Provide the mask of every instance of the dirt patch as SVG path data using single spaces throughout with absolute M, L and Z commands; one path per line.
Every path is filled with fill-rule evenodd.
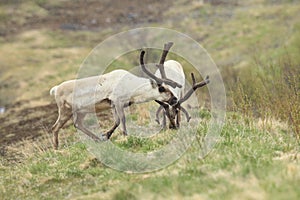
M 7 146 L 11 144 L 15 144 L 22 141 L 27 140 L 32 141 L 37 139 L 41 136 L 45 136 L 45 134 L 52 135 L 51 128 L 55 122 L 58 116 L 58 111 L 56 103 L 50 103 L 45 105 L 41 105 L 32 107 L 28 106 L 31 103 L 28 101 L 22 101 L 14 104 L 10 106 L 5 114 L 0 115 L 0 145 L 1 143 L 0 152 L 0 156 L 7 156 Z M 113 117 L 110 110 L 108 110 L 97 114 L 98 119 L 99 123 L 108 125 L 112 124 Z M 65 125 L 68 126 L 72 125 L 72 119 Z
M 9 107 L 6 114 L 0 115 L 1 132 L 0 130 L 0 142 L 1 146 L 0 151 L 0 155 L 5 155 L 5 147 L 11 143 L 15 143 L 22 140 L 31 140 L 42 135 L 43 134 L 47 133 L 50 128 L 55 121 L 57 117 L 57 108 L 55 104 L 50 104 L 41 106 L 26 108 L 21 108 L 26 102 L 17 102 L 17 103 Z
M 0 35 L 5 36 L 17 33 L 25 30 L 39 28 L 73 30 L 97 30 L 101 31 L 105 28 L 112 28 L 146 23 L 159 22 L 163 22 L 163 12 L 171 7 L 173 1 L 169 0 L 165 1 L 151 0 L 146 0 L 142 1 L 136 0 L 104 0 L 100 1 L 96 0 L 88 1 L 83 0 L 73 1 L 70 0 L 66 1 L 62 1 L 55 4 L 47 1 L 41 1 L 35 5 L 37 11 L 29 14 L 28 12 L 23 14 L 20 10 L 22 5 L 21 1 L 16 3 L 7 3 L 9 8 L 6 12 L 6 16 L 3 27 L 0 31 Z

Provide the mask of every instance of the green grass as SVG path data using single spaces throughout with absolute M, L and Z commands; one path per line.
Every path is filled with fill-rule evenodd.
M 229 117 L 222 131 L 220 140 L 214 149 L 203 159 L 199 157 L 200 143 L 196 140 L 184 155 L 176 162 L 168 167 L 156 172 L 144 174 L 128 174 L 114 170 L 101 164 L 98 160 L 89 153 L 85 145 L 79 142 L 75 142 L 76 138 L 69 137 L 69 143 L 58 151 L 47 150 L 25 157 L 21 164 L 9 165 L 1 165 L 1 180 L 0 195 L 6 199 L 72 198 L 127 199 L 179 198 L 230 199 L 240 198 L 245 199 L 297 199 L 300 194 L 298 187 L 300 176 L 300 170 L 299 143 L 288 133 L 275 129 L 271 132 L 252 126 L 243 125 L 241 121 Z M 119 143 L 124 149 L 138 149 L 145 145 L 155 149 L 155 140 L 149 139 L 142 141 L 129 137 L 127 141 Z

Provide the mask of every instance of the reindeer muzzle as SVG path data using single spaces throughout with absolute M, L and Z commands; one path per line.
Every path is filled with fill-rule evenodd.
M 177 105 L 178 99 L 175 97 L 171 97 L 168 102 L 169 105 L 174 106 L 176 103 Z

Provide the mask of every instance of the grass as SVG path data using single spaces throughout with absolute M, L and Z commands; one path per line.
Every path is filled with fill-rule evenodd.
M 300 176 L 300 170 L 299 143 L 290 134 L 280 130 L 269 132 L 253 126 L 241 125 L 244 123 L 234 117 L 229 116 L 217 145 L 209 155 L 204 159 L 199 158 L 199 152 L 201 148 L 196 140 L 183 157 L 168 167 L 153 173 L 141 174 L 128 174 L 114 170 L 103 165 L 94 157 L 90 154 L 85 145 L 69 134 L 68 140 L 59 151 L 46 150 L 26 155 L 21 163 L 13 165 L 1 165 L 1 180 L 0 195 L 6 199 L 28 199 L 51 198 L 106 199 L 156 199 L 171 198 L 196 199 L 200 198 L 207 199 L 234 199 L 238 198 L 247 199 L 295 199 L 299 197 L 298 183 Z M 130 137 L 126 141 L 119 143 L 123 148 L 139 148 L 145 145 L 154 147 L 153 140 L 149 139 L 143 141 Z M 32 148 L 30 144 L 26 148 Z
M 299 112 L 300 106 L 299 102 L 300 86 L 299 84 L 300 80 L 299 64 L 293 62 L 294 59 L 287 53 L 286 55 L 282 57 L 280 61 L 276 61 L 272 62 L 268 65 L 264 65 L 259 59 L 254 67 L 249 71 L 245 71 L 240 75 L 240 79 L 232 86 L 234 91 L 232 95 L 234 99 L 236 108 L 238 111 L 251 118 L 255 118 L 259 117 L 264 120 L 268 120 L 275 118 L 288 123 L 293 131 L 295 136 L 299 139 L 300 131 L 300 117 Z
M 73 41 L 82 41 L 78 38 L 85 37 L 84 34 L 72 35 L 72 33 L 68 34 L 59 31 L 55 32 L 50 32 L 47 30 L 32 30 L 19 35 L 0 45 L 1 54 L 0 59 L 4 63 L 1 69 L 1 75 L 0 79 L 2 83 L 8 85 L 8 87 L 1 87 L 1 93 L 6 94 L 13 88 L 15 89 L 15 93 L 11 95 L 1 96 L 0 102 L 3 106 L 13 101 L 28 100 L 36 98 L 44 99 L 44 97 L 48 97 L 48 94 L 51 87 L 63 81 L 76 78 L 76 74 L 83 60 L 92 48 L 85 46 L 80 42 L 76 43 Z M 22 58 L 18 56 L 22 54 Z
M 57 151 L 53 151 L 50 146 L 51 137 L 47 131 L 39 140 L 32 142 L 27 140 L 8 146 L 8 151 L 14 156 L 11 161 L 6 157 L 0 157 L 0 196 L 5 199 L 128 199 L 300 199 L 300 192 L 298 188 L 300 178 L 299 133 L 299 76 L 300 30 L 299 3 L 295 1 L 269 1 L 265 0 L 247 1 L 238 1 L 238 6 L 230 6 L 230 2 L 223 6 L 217 6 L 207 3 L 189 3 L 185 0 L 176 0 L 173 7 L 164 13 L 165 21 L 159 24 L 145 24 L 149 26 L 163 26 L 187 33 L 201 43 L 209 52 L 220 68 L 228 93 L 228 109 L 226 122 L 217 145 L 204 159 L 199 155 L 203 146 L 203 135 L 207 129 L 207 121 L 211 114 L 208 110 L 201 111 L 199 117 L 204 119 L 197 128 L 197 134 L 194 143 L 181 158 L 169 166 L 153 173 L 129 174 L 114 170 L 106 166 L 90 153 L 86 144 L 81 142 L 74 135 L 75 129 L 70 127 L 60 133 L 61 148 Z M 75 78 L 78 69 L 83 60 L 93 47 L 107 37 L 121 29 L 116 28 L 104 29 L 100 32 L 51 30 L 45 28 L 24 31 L 14 35 L 0 38 L 1 82 L 0 93 L 0 105 L 8 105 L 20 100 L 30 100 L 29 106 L 49 102 L 48 90 L 53 86 L 65 80 Z M 132 135 L 125 139 L 115 133 L 111 141 L 119 148 L 133 152 L 144 153 L 161 148 L 170 142 L 176 132 L 166 131 L 149 138 L 137 137 L 142 128 L 151 126 L 151 121 L 143 119 L 149 117 L 146 109 L 138 108 L 138 114 L 131 114 L 127 120 L 138 124 L 129 128 Z M 43 0 L 22 1 L 14 16 L 9 18 L 13 2 L 0 3 L 0 34 L 6 30 L 6 20 L 11 20 L 21 27 L 26 17 L 44 18 L 49 14 L 45 8 L 61 6 L 60 1 L 47 2 Z M 111 69 L 121 65 L 126 67 L 137 64 L 137 52 L 132 52 L 112 62 Z M 187 74 L 194 68 L 183 58 L 178 58 L 187 68 Z M 121 30 L 128 30 L 130 26 L 125 25 Z M 92 125 L 96 121 L 90 120 L 87 125 Z M 149 59 L 157 60 L 157 56 Z

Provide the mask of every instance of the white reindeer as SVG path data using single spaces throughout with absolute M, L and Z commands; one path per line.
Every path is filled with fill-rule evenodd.
M 181 115 L 180 110 L 184 113 L 188 123 L 191 118 L 189 114 L 185 108 L 180 105 L 189 98 L 196 89 L 205 85 L 209 83 L 209 76 L 206 77 L 205 81 L 198 83 L 195 82 L 194 74 L 191 74 L 193 83 L 192 88 L 184 95 L 185 76 L 184 71 L 182 65 L 178 62 L 174 60 L 169 60 L 165 62 L 162 59 L 158 65 L 159 69 L 155 72 L 155 76 L 164 78 L 168 78 L 182 85 L 182 87 L 171 88 L 167 86 L 173 94 L 177 97 L 179 101 L 173 105 L 167 104 L 158 100 L 155 101 L 161 105 L 156 112 L 156 121 L 160 124 L 159 116 L 160 112 L 164 109 L 163 114 L 162 128 L 165 129 L 166 127 L 166 116 L 169 120 L 169 128 L 175 129 L 180 127 Z M 174 43 L 170 42 L 165 45 L 165 49 L 169 50 Z M 164 53 L 168 53 L 168 51 L 164 51 Z
M 109 139 L 116 128 L 121 124 L 121 130 L 124 135 L 127 135 L 125 120 L 124 107 L 153 100 L 157 100 L 172 105 L 176 104 L 178 99 L 172 92 L 167 85 L 173 88 L 183 86 L 169 79 L 159 78 L 147 70 L 143 62 L 145 51 L 141 51 L 140 58 L 141 66 L 143 70 L 151 79 L 136 76 L 125 70 L 116 70 L 103 75 L 74 80 L 65 81 L 59 85 L 53 87 L 50 91 L 50 95 L 54 95 L 58 108 L 59 116 L 52 128 L 54 148 L 58 149 L 58 132 L 69 119 L 74 116 L 74 126 L 96 141 L 100 140 L 99 136 L 94 135 L 91 131 L 84 127 L 83 120 L 87 113 L 94 112 L 94 111 L 99 112 L 108 109 L 113 109 L 115 121 L 115 123 L 112 128 L 105 133 L 105 136 Z M 76 86 L 76 90 L 74 91 L 75 86 Z
M 185 76 L 185 75 L 182 67 L 180 63 L 174 60 L 169 60 L 164 63 L 165 76 L 175 81 L 181 85 L 183 86 L 180 88 L 169 88 L 172 92 L 172 93 L 176 95 L 179 100 L 184 94 Z M 156 113 L 156 120 L 160 125 L 159 115 L 162 110 L 163 112 L 163 116 L 162 127 L 164 130 L 166 127 L 166 117 L 168 117 L 170 124 L 169 123 L 169 128 L 174 128 L 179 127 L 180 119 L 180 110 L 170 108 L 170 105 L 163 105 L 159 102 L 161 105 L 158 109 Z M 160 70 L 155 71 L 155 76 L 162 78 Z M 176 119 L 176 123 L 175 125 L 175 121 Z M 164 112 L 163 110 L 165 107 Z

